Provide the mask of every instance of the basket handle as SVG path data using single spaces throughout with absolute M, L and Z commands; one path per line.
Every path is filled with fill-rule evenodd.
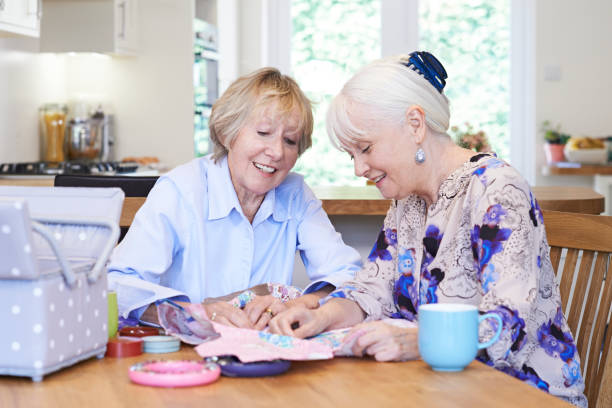
M 91 284 L 96 282 L 110 255 L 119 237 L 120 230 L 116 222 L 109 219 L 103 218 L 72 217 L 68 218 L 44 217 L 37 217 L 33 223 L 35 231 L 39 232 L 50 244 L 52 249 L 56 255 L 63 271 L 64 276 L 69 286 L 72 286 L 76 280 L 76 278 L 69 264 L 63 256 L 60 251 L 48 230 L 39 223 L 65 224 L 70 225 L 78 224 L 83 225 L 101 226 L 110 229 L 111 233 L 103 249 L 94 266 L 88 275 L 88 279 Z

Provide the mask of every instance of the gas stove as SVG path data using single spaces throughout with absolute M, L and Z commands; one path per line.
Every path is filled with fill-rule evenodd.
M 103 162 L 87 162 L 68 161 L 59 163 L 43 162 L 34 162 L 4 163 L 0 164 L 0 176 L 54 176 L 60 174 L 88 174 L 109 175 L 133 173 L 138 170 L 139 165 L 134 162 L 117 162 L 113 161 Z

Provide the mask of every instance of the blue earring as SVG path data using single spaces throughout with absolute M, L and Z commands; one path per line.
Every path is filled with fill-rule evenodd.
M 415 162 L 418 164 L 423 164 L 426 158 L 425 151 L 420 147 L 419 147 L 415 154 Z

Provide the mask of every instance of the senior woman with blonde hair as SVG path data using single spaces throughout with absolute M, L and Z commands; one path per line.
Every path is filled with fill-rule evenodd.
M 493 154 L 477 154 L 456 145 L 446 133 L 449 125 L 449 103 L 443 91 L 447 75 L 441 63 L 426 51 L 374 61 L 355 74 L 332 102 L 327 118 L 330 139 L 353 158 L 356 174 L 374 182 L 384 197 L 393 199 L 382 229 L 364 267 L 355 277 L 320 302 L 324 305 L 317 309 L 292 308 L 275 317 L 269 324 L 273 332 L 306 337 L 331 329 L 354 326 L 354 333 L 365 332 L 355 343 L 353 352 L 358 355 L 369 354 L 380 360 L 405 360 L 418 358 L 418 329 L 396 327 L 376 320 L 387 317 L 417 321 L 420 305 L 432 303 L 460 303 L 476 305 L 481 313 L 494 312 L 502 318 L 503 328 L 499 341 L 482 351 L 478 359 L 521 380 L 580 406 L 585 405 L 579 359 L 571 333 L 561 309 L 559 290 L 554 278 L 541 211 L 527 183 L 517 171 Z M 483 334 L 495 332 L 488 319 Z
M 236 80 L 213 106 L 209 123 L 214 152 L 211 156 L 196 159 L 160 177 L 136 216 L 125 238 L 113 252 L 109 269 L 109 288 L 117 290 L 120 315 L 140 318 L 144 311 L 148 319 L 155 315 L 155 302 L 163 299 L 196 302 L 237 292 L 262 283 L 291 284 L 296 250 L 300 254 L 312 283 L 294 303 L 316 308 L 319 299 L 348 279 L 362 266 L 359 254 L 344 243 L 331 224 L 321 205 L 300 175 L 290 172 L 299 156 L 310 146 L 313 123 L 311 104 L 294 80 L 272 68 L 264 68 Z M 285 305 L 271 296 L 258 296 L 241 310 L 224 301 L 206 302 L 205 308 L 211 320 L 239 327 L 263 329 L 273 314 L 285 309 Z

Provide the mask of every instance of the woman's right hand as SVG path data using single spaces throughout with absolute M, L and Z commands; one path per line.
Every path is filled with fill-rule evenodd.
M 253 325 L 244 311 L 226 302 L 221 301 L 202 305 L 206 311 L 209 320 L 229 326 L 240 328 L 247 328 L 252 329 Z
M 271 320 L 268 325 L 271 333 L 291 336 L 299 338 L 304 338 L 313 336 L 322 332 L 329 326 L 329 320 L 326 315 L 325 310 L 321 309 L 311 309 L 307 308 L 302 305 L 298 305 L 290 308 L 280 313 Z

